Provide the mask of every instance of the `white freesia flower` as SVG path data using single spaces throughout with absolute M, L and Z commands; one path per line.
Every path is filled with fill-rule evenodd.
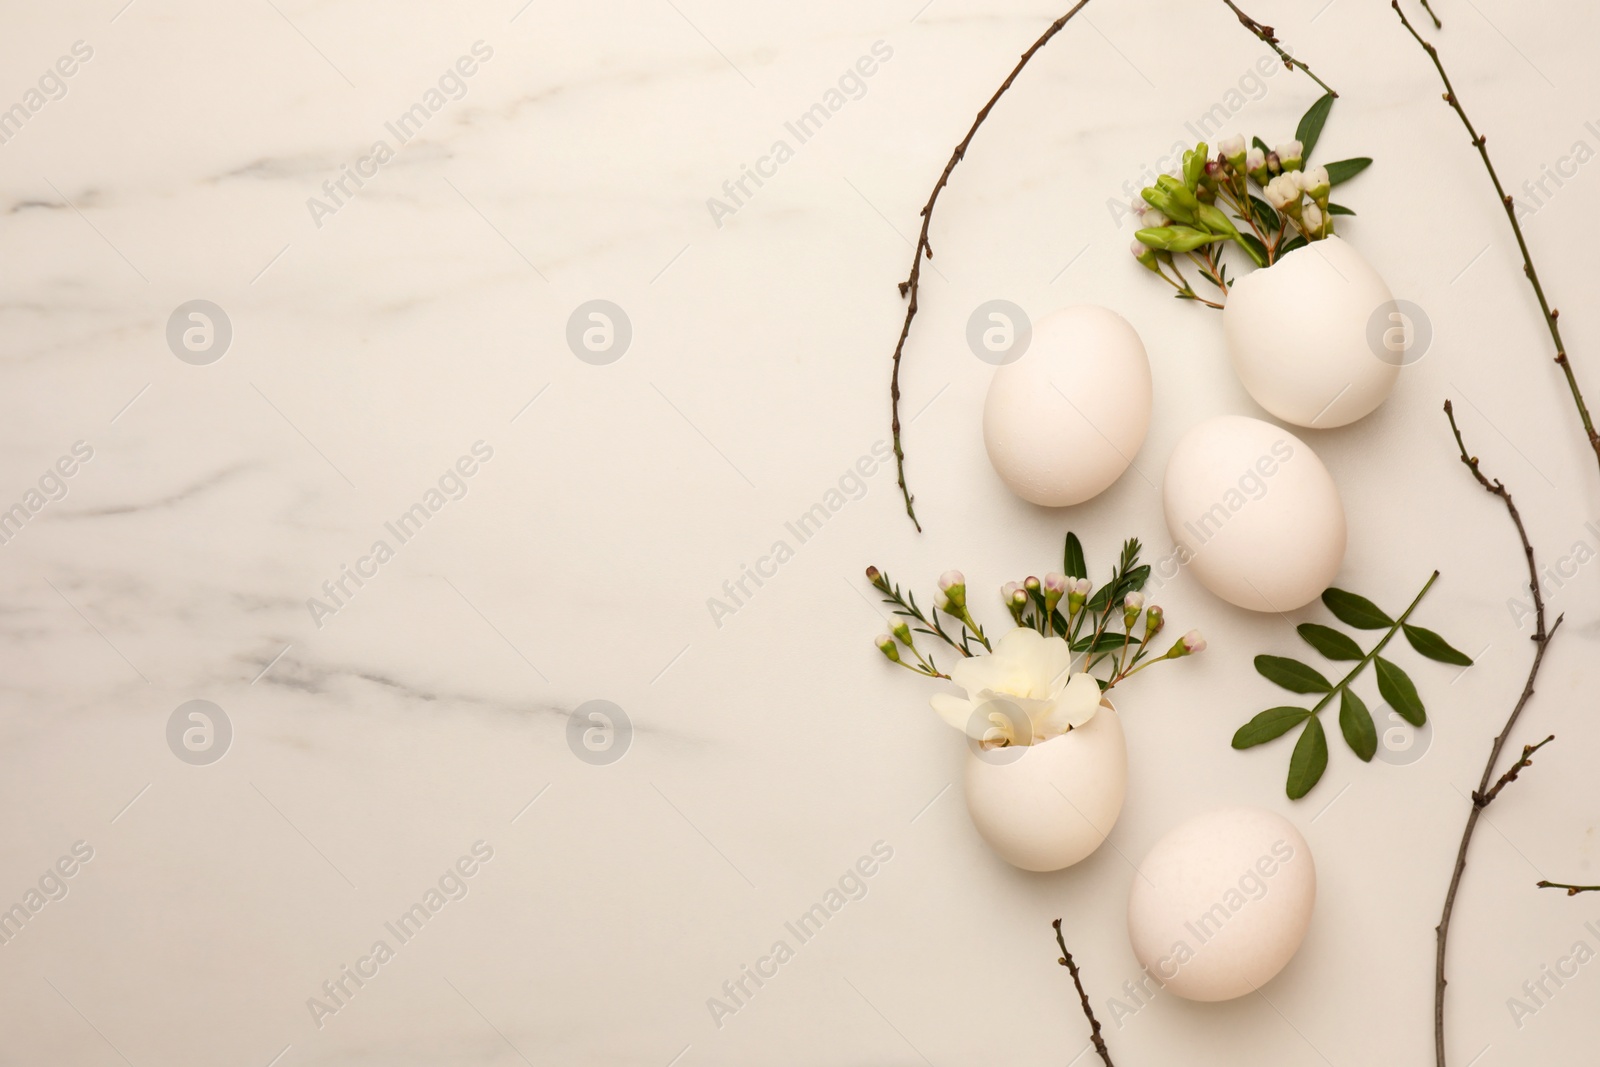
M 965 692 L 965 697 L 947 693 L 933 695 L 931 705 L 949 724 L 979 740 L 1019 745 L 1042 742 L 1088 722 L 1098 709 L 1102 693 L 1096 680 L 1086 673 L 1071 674 L 1072 654 L 1067 642 L 1059 636 L 1046 637 L 1031 628 L 1019 627 L 1002 637 L 991 654 L 960 659 L 951 669 L 951 681 Z M 1032 736 L 1019 737 L 1024 714 Z

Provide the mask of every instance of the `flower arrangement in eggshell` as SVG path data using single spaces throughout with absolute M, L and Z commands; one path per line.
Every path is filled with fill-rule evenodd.
M 1331 428 L 1352 423 L 1376 409 L 1395 387 L 1401 365 L 1413 361 L 1408 351 L 1413 328 L 1381 276 L 1355 248 L 1335 235 L 1335 218 L 1356 213 L 1331 199 L 1333 190 L 1371 165 L 1370 157 L 1355 157 L 1312 167 L 1310 160 L 1335 101 L 1331 93 L 1317 100 L 1301 119 L 1294 138 L 1270 150 L 1258 137 L 1250 146 L 1240 134 L 1225 138 L 1214 155 L 1204 141 L 1184 153 L 1179 173 L 1159 175 L 1133 206 L 1141 224 L 1131 249 L 1138 262 L 1173 288 L 1177 297 L 1220 310 L 1232 368 L 1253 399 L 1274 416 L 1297 426 Z M 1224 248 L 1242 252 L 1254 269 L 1233 277 Z M 1197 291 L 1190 271 L 1215 291 Z
M 1192 630 L 1160 653 L 1154 641 L 1165 627 L 1165 612 L 1140 592 L 1152 568 L 1139 562 L 1140 541 L 1128 538 L 1108 582 L 1098 588 L 1089 580 L 1081 542 L 1069 531 L 1062 547 L 1063 571 L 1006 583 L 999 591 L 1015 628 L 993 642 L 971 612 L 965 576 L 954 570 L 940 576 L 937 606 L 929 612 L 877 567 L 868 568 L 867 577 L 897 618 L 874 642 L 887 660 L 919 676 L 948 681 L 959 691 L 934 693 L 930 706 L 947 723 L 967 736 L 969 750 L 963 784 L 968 810 L 977 833 L 1006 862 L 1029 871 L 1056 871 L 1083 860 L 1104 842 L 1120 814 L 1127 785 L 1127 745 L 1119 717 L 1106 695 L 1113 687 L 1156 664 L 1203 652 L 1206 640 Z M 948 653 L 957 657 L 947 670 L 940 667 Z
M 1223 313 L 1224 332 L 1233 368 L 1252 398 L 1274 416 L 1300 427 L 1331 428 L 1346 425 L 1372 412 L 1387 398 L 1397 380 L 1406 352 L 1371 342 L 1369 323 L 1388 324 L 1400 313 L 1388 285 L 1352 245 L 1331 236 L 1290 252 L 1268 268 L 1249 273 L 1234 283 Z M 1379 328 L 1380 339 L 1393 335 Z
M 1004 483 L 1019 497 L 1041 506 L 1060 507 L 1081 503 L 1102 493 L 1124 473 L 1145 439 L 1151 417 L 1152 381 L 1148 356 L 1137 332 L 1123 317 L 1105 307 L 1082 305 L 1055 311 L 1033 324 L 1031 340 L 1022 358 L 997 368 L 989 388 L 982 418 L 987 456 Z

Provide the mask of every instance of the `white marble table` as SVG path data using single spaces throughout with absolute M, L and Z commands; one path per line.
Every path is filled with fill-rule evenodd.
M 1444 572 L 1419 617 L 1480 657 L 1471 672 L 1416 668 L 1438 728 L 1420 761 L 1364 766 L 1337 746 L 1326 781 L 1302 803 L 1283 798 L 1284 746 L 1235 754 L 1231 731 L 1274 696 L 1249 659 L 1294 646 L 1287 623 L 1230 609 L 1183 576 L 1160 591 L 1173 627 L 1205 629 L 1212 648 L 1125 694 L 1134 784 L 1108 848 L 1059 875 L 1023 875 L 990 856 L 961 808 L 959 741 L 926 710 L 927 691 L 871 650 L 880 623 L 860 571 L 875 562 L 925 589 L 952 564 L 982 588 L 1050 568 L 1069 523 L 1102 568 L 1123 535 L 1169 551 L 1156 485 L 1173 442 L 1203 417 L 1256 410 L 1229 372 L 1213 313 L 1171 300 L 1131 262 L 1109 202 L 1218 103 L 1243 130 L 1282 140 L 1316 93 L 1299 75 L 1248 80 L 1264 49 L 1219 5 L 1094 4 L 1031 66 L 985 128 L 945 197 L 904 377 L 910 474 L 927 533 L 915 535 L 881 466 L 804 542 L 785 531 L 887 438 L 886 377 L 918 207 L 969 117 L 1057 9 L 954 1 L 754 6 L 691 0 L 585 4 L 112 1 L 12 7 L 5 19 L 0 158 L 5 230 L 0 505 L 27 513 L 0 549 L 5 631 L 0 906 L 51 893 L 0 949 L 6 1062 L 84 1064 L 1062 1064 L 1087 1040 L 1048 930 L 1063 915 L 1120 1065 L 1430 1063 L 1433 923 L 1483 754 L 1525 676 L 1529 646 L 1507 606 L 1524 577 L 1509 522 L 1457 464 L 1439 404 L 1453 396 L 1476 451 L 1515 489 L 1547 565 L 1599 544 L 1600 490 L 1503 217 L 1429 66 L 1382 3 L 1249 4 L 1341 91 L 1326 151 L 1378 159 L 1345 197 L 1361 214 L 1344 231 L 1433 323 L 1434 345 L 1376 416 L 1312 441 L 1340 482 L 1354 531 L 1341 583 L 1390 602 Z M 1516 1023 L 1507 1003 L 1581 941 L 1599 948 L 1600 901 L 1535 891 L 1536 878 L 1594 879 L 1598 568 L 1571 563 L 1549 594 L 1567 620 L 1517 742 L 1558 734 L 1479 831 L 1453 941 L 1451 1062 L 1486 1066 L 1591 1059 L 1600 964 L 1588 964 Z M 1256 803 L 1293 818 L 1316 852 L 1322 895 L 1304 951 L 1260 996 L 1209 1007 L 1162 996 L 1132 1012 L 1109 1003 L 1138 974 L 1122 921 L 1133 862 L 1187 811 Z M 1156 365 L 1155 424 L 1133 470 L 1099 500 L 1062 514 L 1021 504 L 991 474 L 977 430 L 989 370 L 961 342 L 971 308 L 998 296 L 1038 313 L 1072 302 L 1103 302 L 1138 325 Z M 1600 180 L 1573 148 L 1600 149 L 1594 9 L 1562 2 L 1531 20 L 1508 0 L 1438 0 L 1447 58 L 1512 187 L 1564 168 L 1527 223 L 1582 375 L 1600 397 L 1592 211 Z M 727 1017 L 707 1007 L 876 844 L 866 887 Z M 568 748 L 569 715 L 591 699 L 620 706 L 635 731 L 624 759 L 599 766 Z M 232 732 L 220 761 L 188 763 L 167 742 L 174 709 L 194 699 L 221 707 Z M 568 320 L 593 299 L 622 308 L 632 334 L 619 360 L 577 359 Z M 232 337 L 194 335 L 184 360 L 167 343 L 174 309 L 199 299 L 221 308 Z M 707 605 L 758 563 L 769 575 L 726 613 Z M 827 121 L 790 127 L 839 90 Z

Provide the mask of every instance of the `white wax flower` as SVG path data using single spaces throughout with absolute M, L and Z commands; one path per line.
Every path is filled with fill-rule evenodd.
M 1302 216 L 1302 224 L 1307 231 L 1314 234 L 1321 230 L 1323 223 L 1323 216 L 1321 211 L 1315 203 L 1307 203 L 1303 209 Z
M 1222 140 L 1217 147 L 1223 157 L 1231 160 L 1236 158 L 1245 151 L 1245 142 L 1243 136 L 1235 134 Z
M 1246 154 L 1245 163 L 1245 170 L 1252 174 L 1266 166 L 1265 154 L 1260 148 L 1251 147 Z
M 1277 146 L 1274 150 L 1282 161 L 1301 159 L 1303 152 L 1302 143 L 1298 140 L 1291 140 Z
M 1297 180 L 1292 172 L 1279 175 L 1271 180 L 1264 189 L 1265 198 L 1273 208 L 1280 211 L 1284 210 L 1287 206 L 1300 200 L 1302 192 Z
M 931 699 L 932 708 L 947 722 L 978 740 L 1003 741 L 1010 744 L 1040 743 L 1089 722 L 1098 708 L 1102 693 L 1096 680 L 1086 673 L 1071 674 L 1072 653 L 1065 639 L 1055 636 L 1046 637 L 1031 628 L 1019 627 L 1002 637 L 991 654 L 959 659 L 950 670 L 951 679 L 966 695 L 936 694 Z M 1012 706 L 1027 717 L 1032 737 L 1017 737 L 1020 718 L 1014 724 L 1007 714 Z M 985 717 L 974 722 L 978 710 L 984 709 Z

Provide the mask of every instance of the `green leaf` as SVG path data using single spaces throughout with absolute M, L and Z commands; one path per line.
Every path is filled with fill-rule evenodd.
M 1312 104 L 1298 124 L 1295 139 L 1301 142 L 1303 159 L 1309 160 L 1333 105 L 1334 97 L 1331 92 L 1325 94 Z
M 1094 653 L 1118 650 L 1126 645 L 1137 646 L 1142 642 L 1137 638 L 1128 639 L 1125 634 L 1105 632 L 1097 637 L 1091 634 L 1081 637 L 1071 645 L 1072 652 L 1089 652 Z
M 1385 613 L 1369 600 L 1356 594 L 1330 587 L 1322 595 L 1323 604 L 1341 621 L 1359 629 L 1383 629 L 1394 626 L 1394 621 Z
M 1075 533 L 1069 531 L 1066 535 L 1063 559 L 1063 573 L 1070 578 L 1087 578 L 1087 568 L 1081 543 Z
M 1255 668 L 1262 676 L 1282 687 L 1297 693 L 1328 693 L 1334 688 L 1323 675 L 1311 667 L 1291 658 L 1259 654 L 1254 661 Z
M 1330 185 L 1337 185 L 1348 180 L 1368 167 L 1374 161 L 1369 157 L 1358 157 L 1349 159 L 1337 161 L 1326 164 Z
M 1323 625 L 1308 622 L 1300 624 L 1297 628 L 1298 634 L 1309 644 L 1328 659 L 1339 661 L 1361 660 L 1365 654 L 1356 642 L 1344 633 Z
M 1383 699 L 1411 725 L 1419 727 L 1426 722 L 1426 713 L 1415 686 L 1403 670 L 1380 656 L 1374 660 L 1379 691 Z
M 1232 748 L 1243 750 L 1277 738 L 1312 715 L 1308 709 L 1291 706 L 1281 706 L 1261 712 L 1236 732 L 1232 740 Z
M 1304 246 L 1308 244 L 1306 238 L 1301 235 L 1297 234 L 1285 241 L 1278 253 L 1279 258 L 1286 254 Z
M 1102 613 L 1113 605 L 1121 603 L 1128 593 L 1142 588 L 1147 582 L 1151 572 L 1150 565 L 1142 565 L 1115 575 L 1112 582 L 1103 587 L 1090 598 L 1087 606 L 1092 613 Z
M 1374 722 L 1363 701 L 1347 687 L 1342 694 L 1339 717 L 1341 730 L 1348 745 L 1364 762 L 1370 762 L 1376 752 L 1377 738 Z
M 1263 198 L 1251 194 L 1250 199 L 1253 211 L 1262 229 L 1270 233 L 1282 228 L 1282 222 L 1277 212 Z
M 1258 148 L 1262 151 L 1263 155 L 1269 154 L 1272 150 L 1258 135 L 1251 138 L 1253 146 Z
M 1450 645 L 1437 633 L 1422 627 L 1405 624 L 1402 628 L 1407 640 L 1418 653 L 1436 661 L 1459 666 L 1472 666 L 1473 660 Z
M 1286 789 L 1287 795 L 1292 799 L 1301 799 L 1318 783 L 1326 768 L 1328 759 L 1328 748 L 1325 734 L 1319 719 L 1311 716 L 1302 732 L 1291 757 Z
M 1328 213 L 1331 215 L 1356 216 L 1356 212 L 1346 206 L 1339 204 L 1330 202 L 1328 206 Z

